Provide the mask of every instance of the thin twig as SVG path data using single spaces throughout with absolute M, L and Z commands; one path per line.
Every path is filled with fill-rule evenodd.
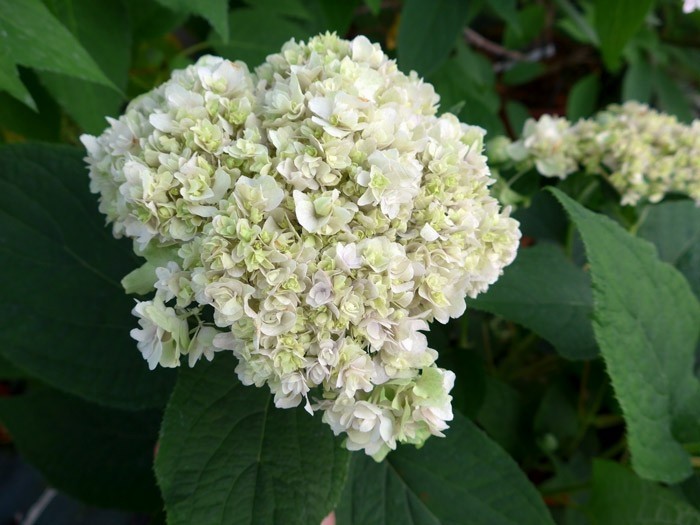
M 21 525 L 34 525 L 46 508 L 57 494 L 56 490 L 50 488 L 45 490 L 38 500 L 30 507 L 25 518 L 21 523 Z
M 470 28 L 465 28 L 464 32 L 464 36 L 467 41 L 475 46 L 480 48 L 494 55 L 509 58 L 518 61 L 523 61 L 527 60 L 527 56 L 515 50 L 510 50 L 494 42 L 489 40 L 477 32 Z

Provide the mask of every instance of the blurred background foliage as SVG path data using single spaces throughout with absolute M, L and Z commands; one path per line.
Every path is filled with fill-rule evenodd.
M 700 80 L 700 13 L 682 14 L 680 0 L 621 0 L 609 1 L 537 0 L 405 1 L 255 0 L 227 2 L 223 0 L 106 0 L 98 3 L 87 0 L 26 0 L 22 2 L 2 0 L 0 23 L 5 43 L 0 60 L 0 116 L 3 141 L 10 142 L 32 139 L 74 143 L 81 132 L 98 133 L 105 127 L 104 115 L 119 116 L 127 101 L 166 80 L 173 69 L 184 67 L 206 52 L 241 60 L 254 67 L 289 38 L 303 39 L 323 31 L 334 31 L 347 38 L 361 33 L 380 43 L 405 71 L 413 69 L 435 85 L 442 99 L 441 110 L 455 112 L 464 121 L 484 126 L 491 134 L 517 134 L 526 118 L 548 112 L 579 119 L 610 103 L 631 100 L 650 103 L 689 122 L 699 103 L 695 88 Z
M 120 116 L 129 100 L 165 81 L 173 69 L 184 67 L 208 52 L 255 66 L 290 38 L 304 39 L 325 30 L 347 37 L 363 34 L 381 45 L 405 72 L 413 69 L 434 85 L 441 98 L 440 110 L 456 113 L 462 121 L 484 127 L 491 137 L 502 134 L 517 137 L 526 119 L 550 112 L 576 119 L 589 116 L 610 103 L 632 100 L 648 103 L 689 123 L 700 109 L 700 12 L 684 15 L 678 0 L 246 0 L 0 0 L 0 140 L 5 143 L 36 141 L 77 145 L 80 133 L 99 134 L 106 125 L 104 116 Z M 440 351 L 440 365 L 456 371 L 455 407 L 474 420 L 517 461 L 541 493 L 556 522 L 565 525 L 643 523 L 700 524 L 700 476 L 669 487 L 642 480 L 618 464 L 629 463 L 624 423 L 596 344 L 590 322 L 593 303 L 582 243 L 551 194 L 539 192 L 536 177 L 523 177 L 517 191 L 530 196 L 529 205 L 516 212 L 523 225 L 523 246 L 535 246 L 521 253 L 516 264 L 489 293 L 472 302 L 467 315 L 444 326 L 435 324 L 429 335 L 432 346 Z M 88 418 L 92 432 L 114 435 L 113 425 L 145 429 L 148 439 L 127 438 L 134 451 L 123 452 L 119 441 L 112 450 L 140 458 L 150 473 L 149 458 L 160 415 L 159 407 L 110 419 L 67 393 L 55 393 L 0 358 L 0 417 L 11 430 L 3 434 L 0 468 L 7 473 L 14 457 L 13 436 L 50 434 L 51 423 L 29 425 L 16 414 L 37 410 L 48 398 L 61 402 L 44 408 L 59 420 L 68 421 L 76 436 L 84 436 L 76 413 Z M 30 438 L 24 453 L 57 487 L 93 503 L 142 511 L 159 507 L 151 478 L 137 488 L 113 482 L 97 468 L 76 483 L 63 481 L 61 474 L 83 460 L 79 446 L 68 448 L 57 464 L 48 465 L 43 455 L 36 455 Z M 655 211 L 638 233 L 658 245 L 662 257 L 678 266 L 698 294 L 700 259 L 698 210 L 675 203 Z M 27 497 L 10 495 L 6 479 L 0 479 L 0 523 L 26 523 Z M 664 248 L 665 236 L 654 224 L 675 222 L 679 242 L 692 246 L 680 259 Z M 28 492 L 40 494 L 34 474 L 12 463 Z M 140 519 L 116 514 L 78 523 L 136 523 Z M 12 398 L 29 391 L 33 405 L 8 407 Z M 57 513 L 78 504 L 66 501 L 46 507 Z M 109 452 L 97 450 L 89 461 L 100 462 Z M 95 493 L 95 488 L 112 490 L 113 499 Z M 513 306 L 513 289 L 524 300 Z M 630 211 L 616 210 L 622 222 Z M 63 523 L 56 514 L 48 523 Z

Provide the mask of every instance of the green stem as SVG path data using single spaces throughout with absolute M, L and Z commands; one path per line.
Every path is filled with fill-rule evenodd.
M 630 229 L 630 234 L 636 235 L 638 231 L 641 226 L 645 221 L 648 215 L 650 210 L 650 206 L 645 206 L 643 209 L 634 225 Z

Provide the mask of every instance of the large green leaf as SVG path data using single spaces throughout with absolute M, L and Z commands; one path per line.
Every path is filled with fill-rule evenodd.
M 227 42 L 215 43 L 215 49 L 222 56 L 231 60 L 241 60 L 247 63 L 251 69 L 263 62 L 268 55 L 279 51 L 281 45 L 291 38 L 303 39 L 311 35 L 309 31 L 298 22 L 286 17 L 279 13 L 257 8 L 243 8 L 230 11 L 230 34 Z
M 643 103 L 649 103 L 651 99 L 652 89 L 653 71 L 648 61 L 644 59 L 638 59 L 630 63 L 623 79 L 622 90 L 622 101 L 634 100 Z
M 623 411 L 628 431 L 628 440 L 634 469 L 641 477 L 666 482 L 678 482 L 692 473 L 689 455 L 680 443 L 700 441 L 700 384 L 693 374 L 695 346 L 700 328 L 700 305 L 680 272 L 667 263 L 660 261 L 653 246 L 645 240 L 635 238 L 611 220 L 586 209 L 558 190 L 552 190 L 578 228 L 585 245 L 593 282 L 594 308 L 594 331 L 617 397 Z
M 5 91 L 13 97 L 32 109 L 37 112 L 37 106 L 31 95 L 20 79 L 16 64 L 9 55 L 7 48 L 3 47 L 0 51 L 0 91 Z
M 500 99 L 495 88 L 495 78 L 491 63 L 484 57 L 462 44 L 458 44 L 455 56 L 447 61 L 430 76 L 429 80 L 435 87 L 440 96 L 440 112 L 450 111 L 458 115 L 461 121 L 486 128 L 489 134 L 497 135 L 505 133 L 502 123 L 498 115 L 500 104 Z
M 103 225 L 104 219 L 97 211 L 97 199 L 88 192 L 88 178 L 81 151 L 73 148 L 43 145 L 17 145 L 0 147 L 0 263 L 3 269 L 0 273 L 1 305 L 0 327 L 3 337 L 0 353 L 15 365 L 55 387 L 95 402 L 122 408 L 141 408 L 164 405 L 175 376 L 169 371 L 149 371 L 128 332 L 137 324 L 130 314 L 134 301 L 125 295 L 119 283 L 120 278 L 138 264 L 128 243 L 115 241 Z
M 156 0 L 162 5 L 174 11 L 200 16 L 207 20 L 220 36 L 226 41 L 229 33 L 229 24 L 227 15 L 228 11 L 228 0 Z M 259 30 L 265 26 L 259 26 Z
M 517 258 L 505 271 L 503 276 L 483 294 L 474 299 L 468 300 L 468 305 L 477 309 L 493 313 L 525 326 L 553 344 L 560 354 L 570 359 L 589 359 L 597 356 L 597 346 L 594 338 L 591 319 L 593 309 L 590 278 L 582 269 L 574 265 L 557 246 L 547 243 L 520 250 Z
M 689 504 L 668 489 L 651 482 L 640 479 L 630 470 L 616 463 L 599 460 L 594 462 L 593 475 L 593 488 L 591 500 L 586 507 L 586 513 L 595 525 L 700 525 L 700 513 Z
M 36 73 L 23 67 L 20 76 L 23 85 L 27 90 L 35 104 L 36 110 L 13 97 L 7 93 L 0 92 L 0 126 L 4 131 L 3 136 L 8 137 L 16 136 L 26 140 L 36 140 L 52 142 L 60 140 L 61 116 L 61 111 L 59 106 L 40 82 Z
M 157 510 L 161 503 L 152 468 L 154 449 L 157 439 L 161 412 L 154 410 L 131 412 L 118 410 L 92 404 L 37 383 L 30 383 L 23 394 L 7 398 L 0 398 L 0 420 L 7 427 L 22 455 L 42 473 L 51 485 L 91 504 L 139 510 Z
M 568 96 L 566 113 L 568 119 L 574 122 L 582 118 L 586 118 L 592 115 L 597 105 L 597 101 L 600 90 L 600 80 L 597 74 L 592 73 L 581 78 L 571 89 Z
M 550 516 L 539 495 L 512 459 L 469 420 L 457 413 L 445 438 L 431 437 L 421 450 L 408 446 L 401 446 L 380 464 L 362 454 L 355 454 L 341 504 L 336 512 L 338 525 L 455 525 L 467 523 L 471 525 L 545 525 L 553 523 Z
M 663 111 L 674 115 L 684 122 L 689 123 L 694 119 L 694 111 L 689 99 L 679 85 L 678 81 L 670 76 L 670 74 L 660 68 L 653 69 L 653 86 L 657 96 L 659 108 Z
M 661 259 L 671 264 L 684 274 L 694 291 L 697 297 L 700 297 L 700 209 L 691 200 L 671 201 L 649 206 L 644 215 L 644 219 L 638 231 L 638 235 L 654 243 Z
M 436 0 L 428 2 L 421 0 L 407 0 L 402 10 L 398 38 L 398 55 L 400 68 L 406 72 L 413 70 L 424 76 L 436 71 L 448 57 L 450 51 L 454 46 L 470 14 L 469 2 L 457 0 Z
M 90 0 L 46 0 L 53 13 L 90 53 L 113 83 L 122 90 L 126 89 L 131 53 L 131 40 L 129 18 L 121 0 L 104 0 L 97 2 Z M 42 82 L 73 119 L 87 132 L 97 134 L 106 127 L 105 116 L 117 116 L 123 102 L 123 97 L 118 93 L 103 86 L 78 80 L 67 76 L 48 72 L 41 75 Z
M 618 68 L 620 63 L 620 56 L 626 44 L 641 26 L 654 1 L 652 0 L 617 0 L 613 1 L 605 0 L 595 0 L 595 23 L 600 42 L 604 62 L 609 69 L 614 70 Z
M 233 525 L 242 524 L 299 525 L 318 524 L 335 506 L 344 482 L 347 470 L 348 453 L 317 416 L 313 418 L 300 408 L 288 410 L 275 408 L 269 389 L 243 385 L 237 380 L 235 372 L 236 360 L 232 355 L 219 355 L 210 363 L 199 362 L 193 369 L 182 369 L 163 421 L 159 453 L 156 462 L 156 473 L 165 500 L 169 525 Z
M 311 8 L 318 11 L 317 16 L 318 32 L 335 31 L 340 35 L 345 35 L 353 19 L 356 9 L 360 3 L 360 0 L 346 0 L 342 2 L 335 0 L 317 0 L 314 2 L 307 2 Z
M 2 40 L 5 51 L 5 57 L 10 57 L 14 63 L 44 71 L 50 71 L 97 83 L 114 89 L 114 84 L 109 80 L 77 40 L 51 13 L 39 0 L 0 0 L 0 31 L 3 36 Z M 8 71 L 7 64 L 2 69 Z

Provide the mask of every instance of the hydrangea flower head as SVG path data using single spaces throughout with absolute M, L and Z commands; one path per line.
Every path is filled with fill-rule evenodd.
M 687 14 L 688 14 L 696 10 L 700 10 L 700 0 L 684 0 L 683 8 L 683 12 Z
M 530 119 L 525 124 L 521 138 L 513 143 L 503 137 L 489 145 L 495 151 L 492 160 L 501 164 L 509 163 L 520 169 L 534 168 L 543 176 L 564 178 L 577 171 L 601 175 L 620 193 L 622 205 L 634 205 L 641 201 L 658 202 L 668 194 L 686 195 L 700 205 L 700 120 L 695 120 L 689 125 L 681 122 L 674 116 L 659 112 L 646 105 L 631 101 L 620 105 L 613 104 L 590 119 L 582 119 L 573 124 L 562 118 L 544 115 L 537 121 Z
M 465 298 L 486 290 L 514 258 L 520 235 L 518 225 L 488 192 L 493 182 L 482 151 L 484 130 L 461 123 L 452 114 L 437 115 L 438 95 L 414 73 L 405 76 L 377 45 L 360 36 L 349 42 L 327 33 L 300 43 L 291 41 L 252 72 L 243 63 L 207 56 L 134 102 L 99 138 L 84 135 L 93 191 L 100 194 L 100 207 L 117 235 L 133 238 L 137 252 L 146 256 L 155 297 L 138 303 L 134 311 L 142 328 L 132 332 L 150 366 L 177 366 L 185 354 L 191 366 L 219 351 L 232 351 L 238 359 L 237 373 L 242 384 L 268 387 L 278 408 L 290 408 L 303 403 L 309 411 L 320 410 L 335 433 L 347 435 L 346 446 L 381 458 L 401 441 L 420 445 L 429 435 L 442 435 L 452 417 L 450 392 L 455 375 L 436 366 L 437 352 L 429 347 L 424 333 L 433 319 L 443 323 L 465 311 Z

